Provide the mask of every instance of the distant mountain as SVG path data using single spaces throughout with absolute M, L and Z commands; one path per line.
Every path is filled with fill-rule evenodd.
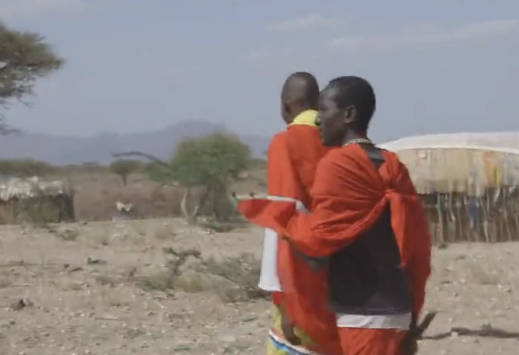
M 232 133 L 222 124 L 217 124 L 200 121 L 185 121 L 157 131 L 134 134 L 127 134 L 105 133 L 87 138 L 56 136 L 38 133 L 24 133 L 0 137 L 0 159 L 11 159 L 30 158 L 50 163 L 54 165 L 79 164 L 86 162 L 96 162 L 102 164 L 111 163 L 113 153 L 132 151 L 139 151 L 154 155 L 162 159 L 168 158 L 182 139 L 189 137 L 200 137 L 218 132 Z M 255 157 L 262 157 L 268 146 L 269 138 L 255 135 L 248 135 L 239 137 L 250 146 Z

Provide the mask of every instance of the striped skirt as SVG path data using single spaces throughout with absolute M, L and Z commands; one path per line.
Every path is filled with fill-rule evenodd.
M 269 330 L 267 348 L 267 355 L 321 355 L 312 351 L 305 349 L 303 345 L 310 345 L 312 342 L 309 337 L 297 329 L 295 331 L 296 335 L 302 340 L 303 346 L 296 346 L 291 344 L 286 340 L 284 339 L 281 327 L 281 313 L 279 307 L 273 306 L 273 327 Z

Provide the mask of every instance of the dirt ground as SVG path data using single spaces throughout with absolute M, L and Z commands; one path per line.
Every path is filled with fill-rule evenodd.
M 152 290 L 143 286 L 142 280 L 152 280 L 164 270 L 168 257 L 163 248 L 171 246 L 182 249 L 199 248 L 204 257 L 224 258 L 248 251 L 259 257 L 261 250 L 261 230 L 244 230 L 226 234 L 211 234 L 172 220 L 146 220 L 142 221 L 99 222 L 80 225 L 59 226 L 57 234 L 45 229 L 5 226 L 0 229 L 0 354 L 41 355 L 103 354 L 110 355 L 146 354 L 151 355 L 174 354 L 240 354 L 263 355 L 266 331 L 269 324 L 269 302 L 260 298 L 238 303 L 224 302 L 220 292 L 204 288 L 202 292 L 188 293 L 174 289 Z M 513 332 L 519 319 L 519 244 L 481 245 L 461 244 L 434 251 L 434 274 L 429 284 L 426 309 L 440 312 L 426 335 L 430 338 L 420 342 L 420 355 L 454 354 L 458 355 L 497 354 L 514 354 L 519 344 L 518 335 L 509 334 L 510 340 L 452 332 L 453 327 L 463 327 L 473 331 L 483 327 L 489 334 L 489 326 Z M 497 336 L 507 336 L 499 331 Z

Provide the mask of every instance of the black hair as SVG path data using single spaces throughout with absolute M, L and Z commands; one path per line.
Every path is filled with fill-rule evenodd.
M 338 109 L 345 109 L 350 106 L 355 106 L 357 113 L 357 120 L 354 124 L 354 128 L 358 130 L 367 130 L 376 109 L 376 97 L 373 88 L 369 82 L 361 77 L 353 76 L 344 76 L 333 79 L 329 82 L 327 88 L 334 91 L 333 100 Z
M 282 94 L 286 102 L 291 105 L 296 105 L 305 108 L 317 109 L 319 94 L 319 87 L 318 82 L 314 75 L 307 72 L 295 72 L 288 77 L 283 85 Z

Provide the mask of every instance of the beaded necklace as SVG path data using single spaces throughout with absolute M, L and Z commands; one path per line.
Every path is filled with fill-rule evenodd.
M 369 144 L 374 145 L 374 144 L 370 139 L 364 138 L 356 138 L 358 139 L 353 139 L 345 143 L 343 146 L 346 146 L 352 144 Z

